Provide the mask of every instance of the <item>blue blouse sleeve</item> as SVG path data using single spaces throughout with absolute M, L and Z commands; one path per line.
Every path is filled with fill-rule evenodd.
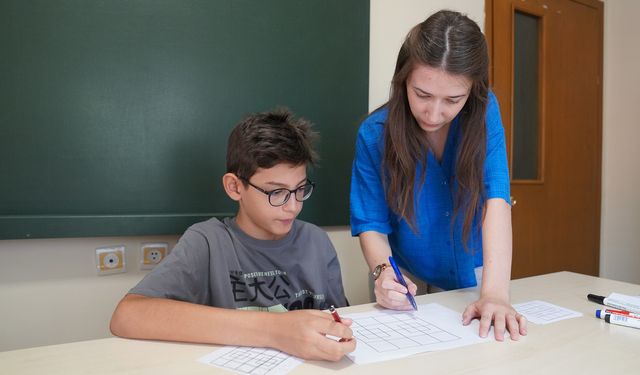
M 374 231 L 384 234 L 389 234 L 392 230 L 390 223 L 390 211 L 386 202 L 381 177 L 381 165 L 383 145 L 383 123 L 386 117 L 386 110 L 381 110 L 369 116 L 362 124 L 359 129 L 356 144 L 355 156 L 352 166 L 352 171 L 350 197 L 350 222 L 352 235 L 356 236 L 365 231 Z
M 493 92 L 489 92 L 489 101 L 486 115 L 487 137 L 487 145 L 484 176 L 487 199 L 496 198 L 501 198 L 510 204 L 510 183 L 507 159 L 505 137 L 503 125 L 501 119 L 498 102 Z

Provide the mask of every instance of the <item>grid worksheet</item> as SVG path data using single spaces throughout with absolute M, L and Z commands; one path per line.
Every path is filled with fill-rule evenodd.
M 357 342 L 356 350 L 347 356 L 355 363 L 367 363 L 387 360 L 424 352 L 448 349 L 488 341 L 479 337 L 477 325 L 462 326 L 461 312 L 456 312 L 441 305 L 433 303 L 420 305 L 417 311 L 398 311 L 383 309 L 374 310 L 364 313 L 358 313 L 345 315 L 353 320 L 352 329 Z
M 354 335 L 358 340 L 358 345 L 367 345 L 377 352 L 386 352 L 401 349 L 421 346 L 450 341 L 460 340 L 460 337 L 421 318 L 420 316 L 411 314 L 396 314 L 394 315 L 386 315 L 361 319 L 353 323 L 352 328 Z
M 285 374 L 301 363 L 302 360 L 274 349 L 251 347 L 236 347 L 228 346 L 211 353 L 199 359 L 200 362 L 225 369 L 244 374 L 259 375 L 280 375 Z

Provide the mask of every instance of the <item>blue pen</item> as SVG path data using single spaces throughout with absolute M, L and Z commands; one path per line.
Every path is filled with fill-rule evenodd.
M 395 273 L 397 281 L 406 288 L 407 288 L 407 292 L 406 295 L 409 301 L 413 307 L 416 311 L 418 310 L 417 305 L 413 296 L 409 291 L 408 288 L 407 284 L 402 275 L 399 268 L 398 267 L 392 256 L 389 256 L 389 261 Z

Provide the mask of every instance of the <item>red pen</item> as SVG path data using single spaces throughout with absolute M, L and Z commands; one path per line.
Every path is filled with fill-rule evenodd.
M 630 312 L 624 310 L 606 309 L 605 308 L 605 313 L 613 314 L 617 315 L 621 315 L 626 316 L 637 319 L 640 319 L 640 314 L 638 314 Z
M 335 322 L 342 323 L 342 321 L 338 313 L 338 312 L 332 304 L 329 309 L 330 312 Z M 340 342 L 350 341 L 352 339 L 340 338 L 339 341 Z
M 334 305 L 331 305 L 329 309 L 329 310 L 333 317 L 336 322 L 340 323 L 342 322 L 337 310 L 335 309 Z

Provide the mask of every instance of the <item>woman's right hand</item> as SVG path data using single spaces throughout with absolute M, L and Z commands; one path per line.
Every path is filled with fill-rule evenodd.
M 413 308 L 406 295 L 407 289 L 403 285 L 396 281 L 395 274 L 392 267 L 386 267 L 375 282 L 374 292 L 376 297 L 376 302 L 386 308 L 397 310 L 412 310 Z M 403 275 L 408 287 L 408 290 L 414 297 L 417 291 L 417 287 L 407 276 Z

